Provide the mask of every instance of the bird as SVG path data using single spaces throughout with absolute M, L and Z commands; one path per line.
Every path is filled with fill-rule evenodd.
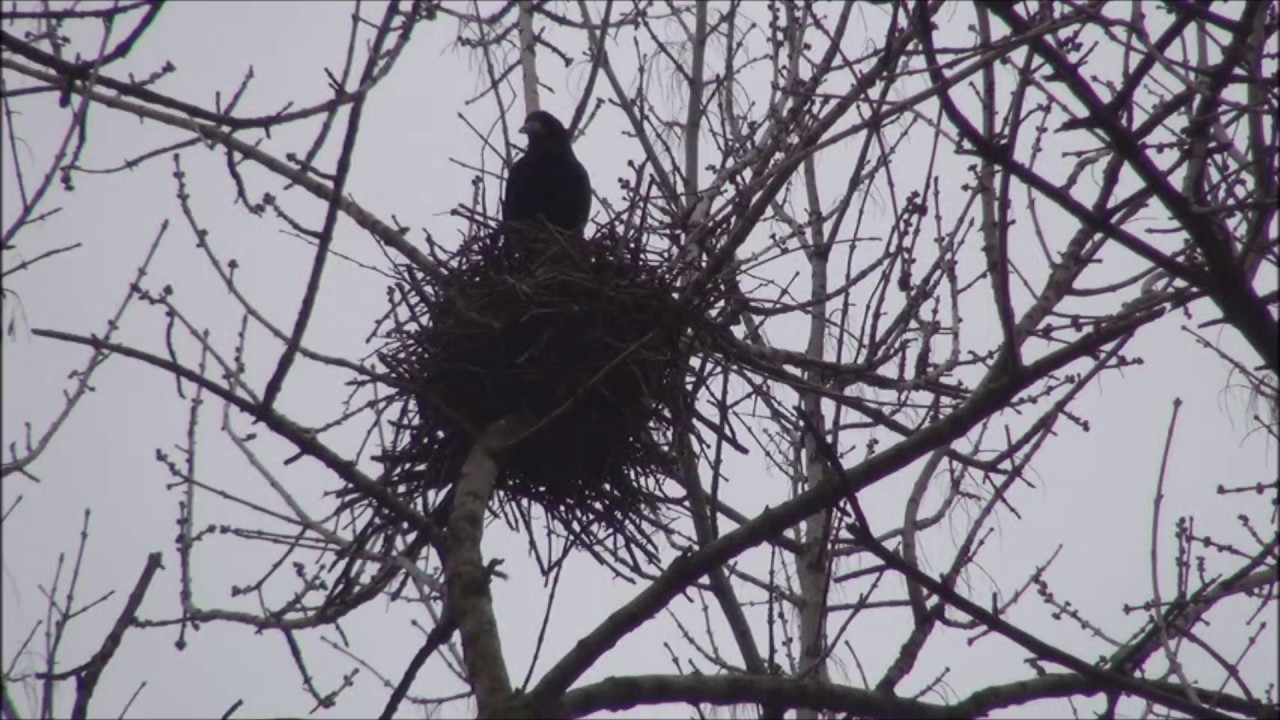
M 502 205 L 504 221 L 509 224 L 533 221 L 544 221 L 554 227 L 568 232 L 579 233 L 584 229 L 590 212 L 592 198 L 589 174 L 572 150 L 569 132 L 555 116 L 540 110 L 529 113 L 519 132 L 528 137 L 525 153 L 512 164 L 507 180 Z

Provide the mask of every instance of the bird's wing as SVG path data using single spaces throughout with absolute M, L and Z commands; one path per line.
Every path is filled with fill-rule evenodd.
M 573 192 L 576 199 L 573 215 L 575 220 L 574 227 L 579 228 L 584 228 L 589 217 L 593 200 L 589 174 L 583 165 L 574 157 L 572 163 L 574 167 Z
M 555 226 L 567 230 L 579 230 L 584 227 L 589 216 L 592 200 L 589 176 L 580 162 L 570 153 L 527 153 L 514 163 L 509 172 L 503 200 L 503 219 L 507 222 L 520 222 L 541 218 Z

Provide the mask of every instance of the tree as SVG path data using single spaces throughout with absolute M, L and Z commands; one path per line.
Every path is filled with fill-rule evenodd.
M 298 713 L 582 716 L 616 710 L 715 713 L 740 705 L 769 717 L 1133 714 L 1276 717 L 1277 377 L 1276 4 L 983 3 L 767 4 L 552 3 L 450 4 L 420 1 L 373 6 L 12 5 L 0 36 L 4 127 L 4 344 L 5 717 L 118 713 Z M 491 228 L 524 113 L 549 106 L 568 124 L 596 188 L 594 227 L 652 248 L 705 323 L 682 370 L 693 402 L 661 437 L 681 480 L 653 521 L 654 557 L 625 562 L 571 536 L 533 505 L 512 525 L 497 522 L 493 490 L 516 432 L 501 421 L 471 436 L 442 512 L 394 492 L 378 460 L 405 426 L 389 408 L 382 321 L 408 276 L 436 277 Z M 334 493 L 413 531 L 373 545 Z M 64 554 L 68 517 L 81 529 L 74 561 Z

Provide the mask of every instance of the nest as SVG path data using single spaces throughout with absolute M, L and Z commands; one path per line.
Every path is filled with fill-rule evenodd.
M 577 546 L 613 567 L 638 572 L 657 561 L 656 530 L 664 525 L 663 509 L 684 497 L 674 454 L 669 450 L 675 420 L 690 402 L 687 377 L 691 334 L 698 313 L 676 302 L 674 264 L 648 250 L 639 239 L 619 238 L 606 231 L 588 240 L 547 227 L 526 227 L 472 237 L 445 263 L 443 275 L 429 276 L 402 267 L 382 334 L 386 343 L 378 357 L 394 380 L 395 438 L 382 458 L 389 489 L 434 514 L 446 510 L 463 463 L 477 437 L 496 421 L 514 416 L 524 419 L 527 431 L 500 454 L 493 508 L 514 528 L 526 531 L 545 574 Z M 552 539 L 544 562 L 537 535 Z M 374 524 L 379 535 L 396 531 L 393 523 Z

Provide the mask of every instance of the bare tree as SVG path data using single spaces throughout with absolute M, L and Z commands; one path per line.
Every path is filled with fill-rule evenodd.
M 150 441 L 177 494 L 175 549 L 110 561 L 139 578 L 94 654 L 70 663 L 59 652 L 73 622 L 112 603 L 110 594 L 85 603 L 78 582 L 91 528 L 86 511 L 77 558 L 41 588 L 49 613 L 6 651 L 3 716 L 57 716 L 56 687 L 74 682 L 73 717 L 86 717 L 103 671 L 135 633 L 175 633 L 181 651 L 192 628 L 245 626 L 285 642 L 314 709 L 343 708 L 361 671 L 373 675 L 384 717 L 406 712 L 573 717 L 677 702 L 693 709 L 747 705 L 765 717 L 976 716 L 1002 712 L 1209 717 L 1280 717 L 1276 694 L 1277 476 L 1201 478 L 1191 513 L 1165 506 L 1180 450 L 1192 449 L 1178 387 L 1145 413 L 1164 443 L 1117 483 L 1148 488 L 1141 503 L 1121 507 L 1145 562 L 1098 556 L 1096 566 L 1143 579 L 1144 596 L 1057 582 L 1061 559 L 1092 532 L 1084 516 L 1039 559 L 1010 568 L 999 550 L 1037 532 L 1017 524 L 1028 505 L 1072 497 L 1068 471 L 1047 460 L 1057 446 L 1104 453 L 1086 431 L 1112 410 L 1098 389 L 1151 371 L 1150 352 L 1208 353 L 1255 402 L 1242 436 L 1280 440 L 1277 268 L 1277 6 L 1273 3 L 605 3 L 570 2 L 444 3 L 421 0 L 350 8 L 350 25 L 325 98 L 272 97 L 270 111 L 245 112 L 255 72 L 209 102 L 185 95 L 173 64 L 139 68 L 136 57 L 180 8 L 142 1 L 90 7 L 11 3 L 3 19 L 5 343 L 31 335 L 33 350 L 74 345 L 86 355 L 41 426 L 5 421 L 5 523 L 26 493 L 59 492 L 41 470 L 92 389 L 108 361 L 146 369 L 186 414 L 182 432 Z M 428 497 L 393 478 L 386 459 L 422 419 L 395 409 L 415 392 L 389 363 L 385 342 L 414 317 L 414 289 L 445 282 L 493 230 L 505 169 L 518 153 L 516 126 L 552 96 L 594 175 L 597 235 L 646 255 L 692 319 L 680 327 L 682 405 L 664 416 L 654 463 L 670 462 L 669 497 L 617 534 L 559 522 L 556 510 L 512 499 L 503 464 L 549 418 L 519 414 L 473 429 Z M 416 164 L 465 168 L 475 179 L 421 229 L 367 202 L 378 186 L 356 174 L 375 114 L 397 112 L 387 85 L 407 76 L 429 87 L 450 79 L 412 65 L 445 46 L 469 61 L 478 82 L 468 102 L 430 116 L 471 134 L 472 145 Z M 140 198 L 134 212 L 164 216 L 135 275 L 110 278 L 124 298 L 98 331 L 22 326 L 24 284 L 74 278 L 89 239 L 46 242 L 71 194 L 135 171 L 166 176 L 174 199 Z M 553 611 L 580 603 L 584 585 L 561 579 L 567 557 L 590 557 L 598 574 L 634 582 L 635 592 L 592 628 L 552 624 Z M 503 562 L 541 571 L 543 620 L 525 673 L 502 645 L 518 622 L 495 608 L 511 586 Z M 392 606 L 422 632 L 405 667 L 354 648 L 342 626 Z M 353 279 L 392 300 L 359 320 L 378 329 L 329 352 L 315 338 L 348 309 L 325 302 Z M 249 274 L 277 263 L 272 249 L 228 240 L 242 230 L 303 240 L 309 258 L 290 297 Z M 232 585 L 225 604 L 208 594 L 209 546 L 225 537 L 253 546 L 254 582 Z M 187 300 L 185 282 L 152 281 L 179 235 L 190 245 L 219 292 Z M 619 644 L 639 638 L 668 617 L 667 657 L 636 659 L 632 673 L 599 678 L 598 667 Z M 22 123 L 27 116 L 62 118 L 60 137 L 33 156 Z M 104 115 L 144 123 L 146 148 L 116 142 Z M 585 150 L 598 140 L 623 170 L 615 183 Z M 315 652 L 337 653 L 350 672 L 320 680 Z M 996 656 L 1007 664 L 978 683 L 969 679 Z M 548 631 L 565 651 L 541 658 Z M 208 188 L 228 187 L 232 208 Z

